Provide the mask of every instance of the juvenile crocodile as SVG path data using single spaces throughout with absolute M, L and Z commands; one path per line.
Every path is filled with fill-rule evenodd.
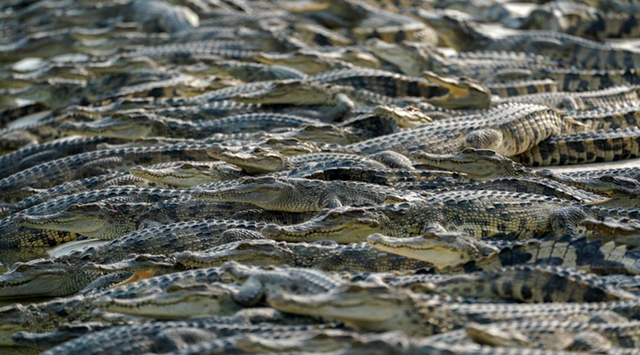
M 617 86 L 596 91 L 574 92 L 560 92 L 544 93 L 516 96 L 495 100 L 495 104 L 520 102 L 520 103 L 543 104 L 550 107 L 563 108 L 573 111 L 594 109 L 596 108 L 623 105 L 628 105 L 637 102 L 638 98 L 637 92 L 638 86 Z
M 238 202 L 249 203 L 268 210 L 292 212 L 303 212 L 320 211 L 325 208 L 333 208 L 343 206 L 360 206 L 375 205 L 390 202 L 406 201 L 421 198 L 418 194 L 411 196 L 411 194 L 398 189 L 365 183 L 349 181 L 326 181 L 290 178 L 257 177 L 238 179 L 238 184 L 229 187 L 216 190 L 204 190 L 193 194 L 195 198 L 215 201 Z
M 533 147 L 546 138 L 574 130 L 572 121 L 564 118 L 556 111 L 543 106 L 515 104 L 516 105 L 499 106 L 487 111 L 481 115 L 471 115 L 440 121 L 409 130 L 367 140 L 349 145 L 345 147 L 348 151 L 364 153 L 373 153 L 385 150 L 391 150 L 403 153 L 418 149 L 432 153 L 445 153 L 456 152 L 465 147 L 492 149 L 502 154 L 509 156 L 516 155 Z M 537 132 L 534 136 L 530 132 Z
M 298 326 L 276 325 L 269 323 L 251 325 L 244 323 L 238 323 L 238 319 L 225 317 L 206 317 L 200 319 L 165 322 L 161 321 L 115 327 L 78 338 L 43 352 L 44 355 L 77 354 L 97 355 L 102 354 L 146 353 L 153 351 L 167 352 L 184 348 L 189 345 L 194 345 L 209 340 L 243 334 L 255 334 L 264 338 L 277 337 L 294 337 L 319 328 L 315 326 L 304 325 Z
M 640 342 L 639 332 L 640 322 L 636 321 L 613 324 L 595 324 L 572 322 L 536 321 L 525 321 L 523 322 L 509 322 L 486 325 L 471 325 L 465 329 L 469 338 L 480 344 L 493 346 L 516 347 L 527 347 L 540 349 L 578 351 L 595 351 L 619 350 L 636 348 Z
M 607 217 L 626 216 L 637 219 L 639 211 L 631 209 L 611 209 L 575 204 L 568 201 L 540 195 L 487 190 L 485 191 L 458 191 L 444 192 L 416 201 L 371 207 L 342 207 L 326 211 L 301 224 L 285 226 L 270 224 L 260 231 L 270 239 L 290 241 L 307 241 L 323 239 L 332 239 L 340 243 L 361 242 L 370 234 L 381 233 L 404 238 L 422 234 L 431 226 L 439 224 L 446 230 L 454 232 L 464 232 L 476 238 L 486 237 L 515 238 L 522 238 L 545 235 L 551 232 L 560 235 L 567 233 L 574 235 L 578 234 L 579 223 L 590 216 L 596 219 L 603 219 Z
M 161 167 L 157 166 L 144 167 L 146 166 L 136 166 L 129 169 L 129 172 L 133 175 L 143 179 L 162 184 L 178 187 L 192 187 L 197 185 L 210 183 L 216 181 L 229 180 L 241 177 L 243 174 L 242 169 L 230 164 L 217 161 L 211 162 L 184 162 Z
M 66 138 L 29 147 L 26 147 L 0 157 L 0 177 L 4 178 L 10 175 L 39 164 L 66 156 L 80 153 L 95 150 L 97 145 L 103 143 L 119 143 L 119 141 L 103 137 L 92 137 L 90 138 Z
M 523 264 L 552 265 L 598 273 L 611 273 L 640 274 L 639 262 L 640 255 L 637 251 L 623 244 L 598 240 L 590 241 L 585 237 L 574 239 L 568 236 L 552 240 L 531 240 L 504 245 L 478 240 L 461 233 L 432 233 L 410 238 L 396 238 L 375 234 L 368 237 L 367 242 L 377 249 L 431 263 L 437 266 L 442 273 L 462 273 L 477 270 L 496 270 L 503 267 Z
M 299 127 L 303 125 L 312 125 L 318 123 L 314 120 L 302 117 L 290 115 L 261 113 L 238 115 L 207 121 L 186 121 L 141 113 L 143 114 L 118 115 L 87 123 L 66 123 L 61 125 L 60 129 L 68 133 L 89 136 L 95 135 L 128 139 L 135 139 L 143 137 L 161 137 L 182 138 L 203 139 L 217 133 L 230 133 L 264 131 L 270 131 L 278 128 L 289 127 Z
M 191 268 L 199 268 L 219 266 L 228 261 L 236 261 L 246 265 L 258 266 L 285 265 L 301 268 L 315 268 L 325 271 L 365 271 L 378 272 L 400 270 L 407 270 L 430 266 L 430 264 L 409 258 L 399 257 L 392 253 L 380 252 L 365 243 L 341 245 L 331 241 L 323 241 L 312 243 L 296 243 L 278 242 L 267 239 L 260 239 L 260 234 L 256 233 L 256 239 L 250 239 L 229 243 L 210 249 L 202 251 L 188 251 L 172 254 L 168 257 L 160 257 L 156 260 L 149 262 L 150 256 L 134 256 L 122 261 L 106 265 L 91 265 L 91 269 L 113 272 L 123 270 L 139 270 L 151 268 L 155 265 L 179 269 L 180 265 Z M 221 238 L 225 238 L 225 231 Z
M 154 254 L 166 254 L 189 250 L 205 250 L 235 240 L 225 240 L 220 238 L 221 233 L 228 229 L 237 229 L 258 230 L 264 227 L 265 223 L 237 220 L 222 221 L 218 220 L 199 220 L 158 226 L 133 232 L 100 246 L 83 251 L 61 256 L 50 261 L 38 260 L 17 265 L 8 272 L 0 276 L 0 298 L 58 296 L 75 293 L 100 277 L 102 273 L 90 270 L 83 270 L 82 267 L 89 262 L 100 264 L 106 264 L 122 260 L 132 253 L 137 254 L 149 253 Z
M 569 135 L 564 135 L 548 138 L 529 150 L 513 157 L 513 160 L 527 166 L 538 166 L 565 165 L 614 161 L 638 157 L 640 149 L 639 143 L 640 129 L 635 127 L 631 128 L 612 130 L 601 130 L 594 132 L 577 133 Z
M 0 181 L 0 188 L 5 202 L 15 202 L 30 195 L 24 193 L 20 189 L 25 187 L 38 188 L 50 188 L 62 183 L 125 169 L 142 163 L 149 164 L 173 161 L 196 160 L 209 160 L 206 145 L 178 145 L 132 148 L 112 149 L 92 151 L 69 156 L 38 165 L 7 177 Z
M 587 130 L 593 130 L 591 131 L 632 128 L 640 125 L 640 106 L 635 104 L 610 107 L 600 107 L 592 110 L 579 112 L 572 112 L 571 117 L 576 120 L 585 124 Z
M 14 215 L 13 222 L 23 227 L 49 231 L 59 231 L 66 232 L 72 235 L 81 235 L 96 239 L 109 240 L 121 237 L 133 231 L 160 224 L 169 224 L 192 220 L 213 219 L 227 219 L 238 212 L 243 211 L 246 207 L 238 204 L 213 202 L 198 200 L 188 195 L 154 202 L 141 202 L 135 197 L 116 197 L 88 203 L 71 205 L 67 209 L 57 213 L 40 215 L 30 215 L 22 213 Z
M 529 53 L 540 54 L 570 66 L 575 66 L 587 69 L 606 69 L 637 68 L 640 62 L 640 56 L 634 51 L 565 34 L 548 31 L 526 31 L 494 38 L 482 32 L 477 23 L 450 12 L 433 13 L 422 9 L 417 9 L 413 13 L 436 30 L 449 46 L 463 51 L 482 50 L 496 50 L 523 51 Z
M 601 311 L 608 310 L 633 319 L 637 318 L 638 300 L 588 303 L 551 303 L 542 308 L 538 305 L 514 304 L 465 304 L 442 300 L 437 297 L 422 297 L 409 291 L 377 286 L 349 285 L 339 290 L 311 296 L 283 295 L 272 297 L 269 302 L 272 307 L 285 312 L 314 316 L 320 316 L 326 319 L 339 320 L 358 330 L 373 331 L 403 330 L 408 336 L 426 336 L 447 332 L 464 327 L 470 322 L 483 323 L 535 319 L 540 317 L 548 319 L 560 318 L 582 314 L 586 315 Z
M 117 187 L 98 190 L 89 191 L 61 197 L 23 210 L 20 212 L 27 215 L 38 215 L 58 213 L 75 204 L 89 203 L 109 198 L 124 196 L 138 199 L 138 202 L 150 202 L 189 195 L 190 190 L 144 188 L 136 187 Z M 16 215 L 11 215 L 0 220 L 0 245 L 10 250 L 35 248 L 50 247 L 76 239 L 77 235 L 67 232 L 38 230 L 22 227 L 13 222 Z

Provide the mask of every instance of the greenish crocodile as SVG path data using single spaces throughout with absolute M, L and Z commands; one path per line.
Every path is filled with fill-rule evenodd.
M 573 132 L 575 128 L 573 121 L 564 118 L 556 111 L 543 106 L 533 105 L 514 104 L 493 108 L 480 115 L 473 115 L 463 116 L 422 126 L 409 130 L 367 140 L 349 145 L 345 147 L 348 151 L 364 153 L 373 153 L 385 150 L 393 150 L 404 154 L 417 149 L 432 153 L 447 153 L 456 152 L 466 147 L 491 149 L 508 156 L 516 155 L 534 147 L 544 139 L 565 133 Z
M 239 179 L 237 184 L 229 187 L 215 190 L 205 190 L 193 194 L 194 198 L 216 201 L 249 203 L 268 210 L 292 212 L 303 212 L 320 211 L 325 208 L 333 208 L 343 206 L 359 206 L 374 205 L 389 202 L 409 201 L 413 199 L 419 199 L 421 195 L 408 193 L 398 189 L 365 183 L 349 181 L 326 181 L 290 178 L 262 177 Z
M 217 133 L 227 133 L 267 131 L 285 127 L 298 127 L 308 124 L 314 124 L 319 122 L 311 119 L 291 115 L 258 113 L 232 116 L 208 121 L 186 121 L 142 113 L 144 114 L 118 115 L 87 123 L 63 123 L 60 128 L 68 133 L 89 136 L 94 135 L 130 139 L 135 139 L 143 137 L 160 137 L 203 139 Z
M 441 38 L 450 46 L 462 51 L 483 50 L 498 50 L 520 51 L 539 54 L 558 61 L 568 66 L 574 66 L 589 69 L 606 69 L 637 68 L 640 62 L 640 56 L 634 51 L 565 34 L 549 31 L 523 31 L 495 38 L 484 33 L 474 21 L 462 17 L 450 12 L 436 13 L 417 8 L 413 13 L 423 21 L 437 30 Z
M 588 241 L 586 237 L 574 239 L 567 236 L 559 239 L 547 240 L 531 240 L 504 245 L 478 240 L 461 233 L 439 233 L 429 232 L 417 237 L 407 238 L 396 238 L 375 234 L 368 237 L 367 242 L 377 249 L 431 263 L 438 267 L 441 273 L 460 273 L 475 270 L 494 270 L 507 266 L 525 264 L 553 265 L 598 273 L 622 273 L 635 275 L 640 273 L 637 251 L 623 244 L 612 241 L 606 243 L 601 240 Z
M 353 284 L 331 292 L 311 296 L 283 295 L 273 297 L 268 301 L 271 306 L 281 311 L 341 321 L 358 330 L 379 332 L 393 330 L 401 330 L 410 336 L 426 336 L 447 332 L 464 327 L 471 322 L 484 323 L 538 319 L 560 319 L 581 314 L 591 314 L 601 311 L 612 311 L 626 317 L 637 318 L 638 300 L 586 303 L 549 303 L 544 306 L 520 304 L 470 304 L 458 303 L 433 297 L 424 297 L 406 290 L 358 284 Z
M 640 135 L 640 128 L 631 128 L 612 130 L 601 130 L 594 132 L 577 133 L 569 135 L 564 135 L 548 138 L 529 150 L 513 157 L 515 161 L 527 166 L 566 165 L 614 161 L 640 157 L 638 139 Z
M 62 212 L 70 206 L 76 204 L 89 203 L 114 197 L 125 196 L 131 198 L 137 198 L 139 202 L 150 202 L 190 195 L 192 191 L 185 189 L 164 189 L 133 187 L 124 186 L 90 191 L 65 196 L 30 207 L 20 212 L 26 215 L 41 215 Z M 16 215 L 10 215 L 0 220 L 0 245 L 10 250 L 49 247 L 76 239 L 77 234 L 60 231 L 49 231 L 24 228 L 13 222 Z
M 5 202 L 16 202 L 23 198 L 28 197 L 21 189 L 25 187 L 38 188 L 50 188 L 62 183 L 98 175 L 114 171 L 121 170 L 144 163 L 149 164 L 173 161 L 196 160 L 209 160 L 207 152 L 207 145 L 177 145 L 134 148 L 130 148 L 99 150 L 69 156 L 34 166 L 0 180 L 0 188 Z
M 301 224 L 284 226 L 270 224 L 261 231 L 267 237 L 278 240 L 293 241 L 309 241 L 323 239 L 332 239 L 340 243 L 361 242 L 370 234 L 381 233 L 404 238 L 419 235 L 425 232 L 431 227 L 439 224 L 446 230 L 454 232 L 464 232 L 475 238 L 490 237 L 513 238 L 523 238 L 546 235 L 551 232 L 558 235 L 566 233 L 577 235 L 580 222 L 590 217 L 597 219 L 612 217 L 625 216 L 638 219 L 638 211 L 631 209 L 602 208 L 595 206 L 581 205 L 547 196 L 499 191 L 453 191 L 441 193 L 416 201 L 371 207 L 341 207 L 323 212 Z
M 393 253 L 380 252 L 366 243 L 355 243 L 347 245 L 341 245 L 331 241 L 323 241 L 311 243 L 297 243 L 277 242 L 263 237 L 255 231 L 254 239 L 248 239 L 229 243 L 210 249 L 202 251 L 189 251 L 174 253 L 168 256 L 135 255 L 121 261 L 106 265 L 88 264 L 84 268 L 107 272 L 126 271 L 136 271 L 157 268 L 163 268 L 179 270 L 181 266 L 192 268 L 199 268 L 219 266 L 228 261 L 235 261 L 254 266 L 285 265 L 302 268 L 316 268 L 326 271 L 366 271 L 377 272 L 412 269 L 430 267 L 430 263 L 418 261 L 411 258 L 399 257 Z M 221 239 L 233 240 L 228 235 L 235 232 L 233 229 L 222 232 Z M 243 235 L 247 236 L 251 232 L 243 231 Z
M 133 232 L 123 237 L 111 241 L 106 244 L 83 251 L 61 256 L 50 261 L 34 260 L 26 263 L 18 264 L 8 272 L 0 276 L 0 298 L 58 296 L 71 294 L 80 290 L 102 276 L 101 272 L 81 269 L 86 263 L 93 262 L 99 264 L 106 264 L 122 260 L 132 253 L 137 254 L 149 253 L 154 254 L 173 253 L 190 250 L 194 251 L 209 249 L 235 240 L 221 239 L 221 233 L 228 229 L 237 229 L 258 230 L 264 227 L 265 223 L 239 220 L 203 220 L 198 221 L 190 221 L 158 226 Z
M 136 166 L 129 169 L 131 175 L 157 183 L 178 187 L 192 187 L 197 185 L 211 183 L 216 181 L 229 180 L 241 177 L 243 173 L 241 169 L 231 164 L 216 161 L 210 162 L 197 162 L 184 162 L 173 165 L 158 167 L 160 166 L 152 166 L 148 167 L 142 166 Z

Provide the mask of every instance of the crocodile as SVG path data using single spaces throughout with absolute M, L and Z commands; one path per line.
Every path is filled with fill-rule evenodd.
M 575 322 L 533 321 L 524 321 L 522 322 L 509 322 L 486 325 L 472 324 L 465 329 L 467 336 L 475 342 L 483 345 L 513 347 L 527 347 L 540 349 L 578 351 L 604 351 L 616 349 L 622 350 L 636 347 L 640 341 L 637 334 L 640 327 L 640 322 L 635 321 L 616 324 L 588 324 Z
M 309 241 L 323 239 L 332 239 L 340 243 L 361 242 L 370 234 L 381 233 L 404 238 L 419 235 L 439 224 L 446 230 L 454 232 L 464 232 L 476 238 L 491 237 L 514 239 L 521 239 L 534 236 L 543 236 L 551 233 L 558 235 L 568 234 L 578 236 L 581 229 L 579 223 L 588 218 L 600 220 L 610 217 L 624 216 L 637 219 L 639 211 L 632 209 L 610 208 L 576 204 L 568 201 L 541 195 L 486 190 L 474 191 L 459 190 L 439 193 L 416 201 L 369 207 L 342 207 L 324 211 L 304 223 L 285 226 L 270 224 L 260 231 L 268 238 L 287 241 Z
M 637 86 L 619 86 L 596 91 L 572 92 L 566 92 L 544 93 L 516 96 L 495 100 L 495 104 L 516 102 L 525 103 L 544 104 L 550 107 L 563 108 L 571 111 L 586 110 L 602 107 L 633 104 L 638 101 Z
M 241 169 L 230 164 L 221 162 L 184 162 L 174 165 L 159 167 L 153 167 L 135 166 L 129 169 L 130 173 L 137 177 L 154 182 L 177 187 L 191 187 L 202 184 L 205 184 L 217 181 L 235 179 L 240 177 L 244 174 Z
M 555 2 L 536 9 L 524 20 L 526 28 L 531 29 L 539 29 L 552 30 L 593 40 L 604 40 L 608 38 L 634 38 L 640 36 L 640 29 L 638 26 L 638 19 L 636 15 L 632 13 L 607 13 L 597 10 L 592 7 L 572 3 Z
M 3 202 L 15 202 L 30 195 L 19 190 L 24 187 L 41 188 L 50 188 L 62 183 L 107 173 L 112 171 L 122 170 L 142 163 L 151 164 L 172 161 L 197 160 L 210 160 L 207 151 L 207 145 L 183 145 L 178 144 L 171 146 L 164 146 L 100 150 L 77 154 L 40 164 L 12 175 L 0 180 L 0 189 L 3 193 Z
M 531 80 L 502 83 L 497 83 L 487 84 L 486 86 L 492 94 L 505 98 L 530 94 L 553 93 L 558 91 L 557 82 L 551 79 L 543 79 L 541 80 Z
M 203 66 L 197 66 L 185 68 L 180 71 L 199 76 L 208 75 L 225 75 L 233 77 L 244 82 L 267 81 L 274 80 L 297 79 L 302 79 L 306 77 L 304 73 L 295 69 L 284 66 L 276 65 L 267 65 L 259 63 L 250 63 L 238 61 L 214 61 L 216 62 L 207 61 L 207 64 Z M 203 58 L 195 54 L 194 59 Z
M 60 197 L 51 201 L 39 204 L 21 211 L 24 215 L 36 215 L 51 214 L 63 211 L 70 206 L 76 204 L 89 203 L 109 198 L 124 196 L 138 199 L 138 202 L 151 202 L 188 195 L 190 190 L 131 187 L 127 186 L 88 191 Z M 16 215 L 10 215 L 0 220 L 0 245 L 8 250 L 28 250 L 32 248 L 40 248 L 53 246 L 76 239 L 76 234 L 60 231 L 51 231 L 39 230 L 22 227 L 13 222 Z
M 365 271 L 378 272 L 400 270 L 406 270 L 429 267 L 431 264 L 404 257 L 397 257 L 396 254 L 381 252 L 365 243 L 356 243 L 348 245 L 341 245 L 331 241 L 323 241 L 311 243 L 297 243 L 277 242 L 263 237 L 256 231 L 254 239 L 248 239 L 229 243 L 210 249 L 202 251 L 189 251 L 174 253 L 166 257 L 145 255 L 135 255 L 121 261 L 107 265 L 87 264 L 84 268 L 107 272 L 126 271 L 137 271 L 158 267 L 178 270 L 182 267 L 197 268 L 220 266 L 227 261 L 234 261 L 241 262 L 245 265 L 257 266 L 286 265 L 301 268 L 315 268 L 325 271 Z M 220 235 L 224 239 L 235 230 L 229 230 Z
M 370 235 L 366 241 L 376 249 L 432 263 L 443 273 L 461 273 L 477 270 L 495 270 L 508 266 L 524 264 L 549 265 L 559 266 L 597 273 L 612 273 L 639 274 L 637 251 L 620 243 L 597 240 L 589 241 L 585 236 L 574 239 L 566 236 L 558 239 L 548 240 L 529 240 L 505 246 L 475 239 L 461 233 L 429 232 L 417 237 L 407 238 L 395 238 L 377 234 Z
M 192 220 L 198 220 L 210 218 L 227 219 L 236 213 L 244 210 L 246 206 L 230 203 L 219 203 L 199 200 L 187 195 L 180 197 L 167 199 L 155 202 L 139 202 L 136 198 L 116 197 L 83 204 L 75 204 L 60 212 L 51 214 L 39 215 L 30 215 L 22 213 L 14 215 L 13 222 L 23 227 L 49 231 L 60 231 L 102 240 L 112 240 L 137 230 L 160 224 L 168 224 Z
M 640 108 L 636 103 L 631 105 L 624 105 L 612 107 L 602 107 L 587 111 L 577 112 L 573 112 L 571 115 L 572 118 L 586 125 L 586 129 L 594 131 L 599 130 L 604 130 L 632 128 L 640 125 L 640 117 L 638 117 Z
M 204 190 L 194 193 L 194 198 L 216 201 L 249 203 L 268 210 L 291 212 L 305 212 L 320 211 L 326 208 L 334 208 L 342 206 L 360 206 L 375 205 L 388 202 L 408 201 L 421 198 L 417 193 L 413 196 L 404 191 L 372 184 L 349 181 L 326 181 L 291 178 L 259 177 L 252 178 L 246 177 L 238 180 L 238 184 L 229 187 L 216 190 Z
M 238 311 L 242 307 L 254 306 L 260 303 L 267 302 L 270 297 L 281 293 L 312 294 L 326 292 L 342 285 L 345 281 L 318 271 L 304 269 L 271 267 L 266 269 L 248 267 L 229 261 L 222 266 L 222 272 L 233 280 L 242 283 L 239 287 L 224 287 L 202 284 L 188 285 L 184 286 L 177 284 L 162 293 L 154 293 L 140 297 L 124 299 L 114 299 L 108 296 L 103 296 L 93 301 L 93 305 L 99 309 L 106 311 L 138 316 L 160 318 L 198 317 L 204 315 L 230 315 Z M 181 305 L 177 310 L 175 304 Z
M 574 66 L 589 69 L 606 69 L 637 68 L 640 58 L 636 52 L 607 44 L 597 42 L 566 34 L 549 31 L 522 31 L 497 38 L 493 38 L 482 32 L 477 23 L 452 12 L 442 12 L 436 13 L 417 8 L 413 13 L 421 20 L 434 28 L 449 46 L 462 51 L 485 50 L 498 50 L 521 51 L 538 54 L 548 57 L 568 66 Z
M 354 65 L 339 58 L 329 56 L 322 52 L 316 51 L 301 50 L 293 52 L 280 54 L 281 53 L 260 53 L 255 55 L 253 59 L 261 63 L 273 65 L 283 66 L 303 72 L 308 75 L 314 75 L 331 70 L 346 69 L 353 69 Z
M 557 111 L 550 109 L 545 106 L 516 104 L 497 107 L 489 110 L 480 115 L 473 115 L 463 116 L 447 120 L 443 120 L 409 130 L 374 138 L 345 146 L 346 151 L 365 153 L 373 153 L 385 150 L 392 150 L 404 154 L 417 149 L 432 153 L 445 153 L 456 152 L 466 147 L 491 149 L 508 156 L 519 154 L 535 146 L 546 138 L 573 131 L 578 129 L 573 121 L 562 117 Z M 533 137 L 530 132 L 537 132 Z
M 544 306 L 523 304 L 470 304 L 458 303 L 432 296 L 424 297 L 407 290 L 390 288 L 378 285 L 352 284 L 331 292 L 309 296 L 288 295 L 284 294 L 270 298 L 269 305 L 281 311 L 308 316 L 319 316 L 327 319 L 338 320 L 358 330 L 379 332 L 393 330 L 401 330 L 410 336 L 428 336 L 460 329 L 472 322 L 484 324 L 488 323 L 536 319 L 560 319 L 564 317 L 588 314 L 606 310 L 615 312 L 623 316 L 633 319 L 637 318 L 637 300 L 587 303 L 549 303 Z
M 319 122 L 311 119 L 291 115 L 262 113 L 238 115 L 207 121 L 187 121 L 144 113 L 125 114 L 115 115 L 96 121 L 85 123 L 66 122 L 59 128 L 69 134 L 88 136 L 97 136 L 133 139 L 144 137 L 159 137 L 203 139 L 217 133 L 253 132 L 260 130 L 268 131 L 286 127 L 299 127 L 305 125 L 312 125 Z
M 198 220 L 157 226 L 132 232 L 127 235 L 111 241 L 103 245 L 67 255 L 63 255 L 49 261 L 36 260 L 16 265 L 6 273 L 0 276 L 0 298 L 24 297 L 31 296 L 36 297 L 68 295 L 77 292 L 100 277 L 102 273 L 94 271 L 81 269 L 86 263 L 93 262 L 99 264 L 106 264 L 122 260 L 132 253 L 150 253 L 154 254 L 171 253 L 189 250 L 205 250 L 234 240 L 221 239 L 220 234 L 229 229 L 237 229 L 258 230 L 264 227 L 265 223 L 239 220 Z
M 92 333 L 57 346 L 42 353 L 46 355 L 73 354 L 88 354 L 86 355 L 137 353 L 141 354 L 153 351 L 158 351 L 162 353 L 185 348 L 189 345 L 193 345 L 216 338 L 224 339 L 231 336 L 245 334 L 255 334 L 267 339 L 274 337 L 296 337 L 312 330 L 318 329 L 318 326 L 306 325 L 281 325 L 268 323 L 260 324 L 240 323 L 236 317 L 205 317 L 199 319 L 164 322 L 160 321 L 114 327 L 100 332 Z
M 247 174 L 258 174 L 280 172 L 293 169 L 300 168 L 311 163 L 331 162 L 336 165 L 343 162 L 352 165 L 383 169 L 388 166 L 371 158 L 355 154 L 337 153 L 313 153 L 290 157 L 286 157 L 272 149 L 255 146 L 225 146 L 218 144 L 213 144 L 208 147 L 208 153 L 211 157 L 241 167 Z
M 603 130 L 551 137 L 541 142 L 536 146 L 527 151 L 512 157 L 513 160 L 527 166 L 541 166 L 578 164 L 614 161 L 634 158 L 639 156 L 638 138 L 640 134 L 640 128 L 635 127 L 625 129 Z

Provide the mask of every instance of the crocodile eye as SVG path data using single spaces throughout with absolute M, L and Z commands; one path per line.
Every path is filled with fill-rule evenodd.
M 255 183 L 255 179 L 254 178 L 246 177 L 244 178 L 239 182 L 243 184 L 248 184 Z
M 15 268 L 15 271 L 19 272 L 23 272 L 27 271 L 31 269 L 31 266 L 26 264 L 21 264 Z
M 342 214 L 339 212 L 331 212 L 329 215 L 329 217 L 336 218 L 340 217 Z
M 616 179 L 612 176 L 610 175 L 604 175 L 600 177 L 600 180 L 604 182 L 612 182 Z
M 473 148 L 466 148 L 461 152 L 464 154 L 471 154 L 475 153 L 476 150 Z

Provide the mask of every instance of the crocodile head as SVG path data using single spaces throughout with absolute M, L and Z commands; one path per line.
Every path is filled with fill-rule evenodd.
M 449 154 L 433 154 L 420 151 L 413 152 L 411 157 L 421 163 L 431 166 L 447 170 L 464 173 L 475 179 L 491 179 L 503 177 L 515 176 L 524 171 L 524 167 L 519 164 L 514 162 L 509 158 L 494 151 L 486 149 L 467 148 L 457 153 Z
M 191 162 L 163 168 L 159 168 L 139 166 L 133 167 L 129 170 L 132 175 L 151 181 L 178 187 L 191 187 L 196 185 L 205 184 L 217 181 L 227 180 L 237 178 L 241 176 L 242 170 L 230 164 L 223 163 L 214 165 L 206 164 L 200 164 L 197 162 Z
M 164 121 L 149 116 L 141 115 L 116 115 L 91 122 L 65 122 L 60 125 L 60 129 L 64 131 L 68 134 L 73 134 L 85 136 L 100 136 L 127 139 L 134 139 L 142 137 L 158 135 L 159 128 L 165 125 Z
M 319 190 L 324 184 L 324 181 L 288 178 L 263 177 L 246 177 L 238 179 L 238 183 L 226 189 L 208 190 L 196 192 L 194 196 L 197 198 L 217 201 L 250 203 L 266 209 L 290 212 L 305 212 L 319 210 L 319 201 L 321 197 L 318 193 L 313 191 Z
M 368 235 L 379 232 L 384 215 L 377 213 L 374 208 L 363 208 L 341 207 L 322 212 L 317 216 L 306 222 L 300 224 L 283 226 L 272 224 L 265 226 L 261 231 L 265 236 L 271 239 L 278 240 L 298 242 L 302 241 L 333 240 L 339 243 L 344 243 L 363 242 Z
M 262 90 L 257 91 L 254 93 L 241 95 L 233 100 L 238 102 L 247 103 L 272 104 L 307 105 L 328 105 L 337 104 L 334 93 L 331 85 L 318 83 L 302 80 L 293 79 L 291 80 L 281 80 Z
M 262 240 L 248 240 L 235 242 L 222 245 L 203 252 L 195 252 L 189 251 L 178 253 L 172 255 L 178 263 L 186 266 L 199 268 L 219 266 L 228 261 L 234 261 L 253 266 L 266 266 L 290 263 L 294 258 L 292 251 L 287 248 L 286 244 L 267 239 Z
M 252 58 L 261 63 L 272 65 L 280 65 L 299 70 L 309 75 L 317 74 L 333 69 L 330 61 L 322 57 L 321 53 L 309 51 L 307 52 L 297 51 L 286 55 L 265 53 L 257 54 Z
M 285 312 L 309 316 L 318 316 L 323 318 L 341 321 L 358 330 L 371 331 L 388 330 L 395 319 L 411 311 L 411 307 L 407 304 L 402 292 L 394 292 L 387 287 L 365 284 L 353 284 L 345 286 L 333 291 L 314 295 L 281 294 L 270 297 L 267 302 L 273 308 Z
M 124 299 L 113 298 L 109 296 L 104 296 L 92 302 L 94 306 L 104 311 L 160 319 L 174 319 L 215 315 L 226 316 L 232 315 L 242 308 L 232 300 L 232 290 L 229 286 L 220 284 L 175 284 L 160 292 L 146 293 L 143 297 Z
M 218 144 L 213 144 L 207 147 L 207 154 L 212 157 L 240 167 L 249 174 L 257 174 L 275 172 L 281 171 L 285 169 L 287 165 L 287 160 L 283 155 L 273 149 L 258 147 L 225 146 Z
M 377 249 L 411 258 L 429 262 L 438 267 L 442 267 L 460 264 L 470 260 L 475 260 L 488 254 L 499 251 L 497 248 L 460 233 L 449 233 L 442 231 L 433 230 L 425 233 L 421 236 L 409 238 L 395 238 L 386 236 L 379 234 L 373 234 L 367 238 L 367 242 Z
M 582 181 L 579 183 L 583 188 L 601 193 L 607 194 L 609 199 L 602 201 L 593 202 L 587 204 L 594 204 L 606 206 L 632 208 L 636 208 L 640 207 L 640 184 L 637 180 L 620 176 L 606 175 L 602 175 L 602 176 Z
M 430 82 L 437 84 L 448 89 L 450 91 L 445 95 L 428 99 L 427 102 L 434 105 L 447 108 L 491 108 L 491 91 L 472 79 L 466 78 L 443 77 L 429 71 L 425 71 L 421 75 L 422 78 L 426 79 Z
M 77 287 L 84 287 L 81 283 L 82 277 L 78 277 L 79 266 L 64 257 L 60 257 L 55 259 L 38 259 L 23 263 L 17 263 L 8 271 L 0 276 L 0 299 L 39 297 L 50 297 L 66 295 L 73 292 L 77 291 Z
M 14 222 L 22 226 L 29 228 L 48 230 L 66 231 L 81 234 L 89 237 L 108 240 L 116 238 L 138 229 L 138 225 L 142 220 L 145 212 L 149 211 L 154 205 L 147 203 L 138 203 L 105 200 L 96 202 L 72 205 L 63 211 L 48 215 L 30 215 L 20 214 L 14 217 Z

